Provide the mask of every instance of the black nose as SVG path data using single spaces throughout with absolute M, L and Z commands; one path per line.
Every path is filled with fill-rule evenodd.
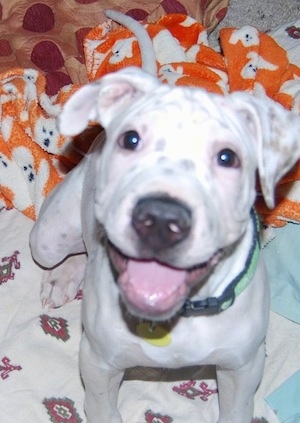
M 159 250 L 171 247 L 185 239 L 188 235 L 191 229 L 192 213 L 185 205 L 176 200 L 168 198 L 152 197 L 146 197 L 146 198 L 139 200 L 134 208 L 132 216 L 132 225 L 137 233 L 141 241 L 149 247 Z

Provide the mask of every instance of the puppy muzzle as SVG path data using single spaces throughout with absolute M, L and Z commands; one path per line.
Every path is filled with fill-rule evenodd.
M 206 262 L 195 267 L 186 269 L 176 268 L 153 259 L 149 260 L 132 258 L 124 255 L 111 244 L 109 246 L 109 252 L 112 264 L 117 273 L 117 280 L 122 300 L 126 306 L 130 314 L 147 320 L 156 321 L 161 321 L 170 319 L 181 309 L 193 286 L 201 281 L 207 276 L 218 261 L 220 254 L 219 252 Z

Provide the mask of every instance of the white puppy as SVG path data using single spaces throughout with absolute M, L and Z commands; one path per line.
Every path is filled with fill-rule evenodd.
M 260 100 L 246 93 L 238 93 L 222 97 L 198 89 L 166 86 L 140 69 L 129 68 L 105 77 L 80 89 L 67 103 L 60 117 L 60 128 L 63 134 L 72 135 L 81 132 L 90 120 L 99 121 L 107 131 L 104 144 L 98 138 L 86 157 L 47 198 L 31 235 L 32 255 L 41 265 L 50 268 L 60 263 L 69 255 L 86 252 L 88 258 L 83 289 L 83 319 L 84 333 L 81 345 L 81 369 L 86 391 L 85 405 L 88 423 L 121 423 L 122 419 L 117 409 L 117 396 L 124 369 L 138 365 L 173 368 L 215 363 L 219 393 L 219 423 L 250 423 L 253 412 L 253 397 L 262 376 L 265 352 L 264 344 L 269 312 L 269 292 L 263 263 L 260 259 L 257 220 L 253 211 L 257 168 L 266 202 L 272 207 L 274 186 L 279 179 L 296 161 L 300 154 L 299 142 L 300 118 L 268 99 Z M 65 286 L 48 278 L 51 289 L 44 289 L 51 304 L 59 305 L 66 301 L 65 292 L 74 292 L 74 276 L 77 272 L 71 272 L 72 289 L 68 289 L 68 278 L 64 276 Z M 51 297 L 55 284 L 59 288 Z

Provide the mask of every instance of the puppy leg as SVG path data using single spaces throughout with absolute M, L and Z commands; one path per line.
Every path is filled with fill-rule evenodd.
M 261 379 L 263 372 L 265 357 L 265 348 L 263 343 L 257 353 L 247 364 L 236 370 L 228 370 L 217 368 L 217 375 L 219 398 L 219 419 L 217 423 L 251 423 L 253 415 L 254 403 L 254 396 Z
M 58 184 L 45 200 L 43 204 L 36 222 L 30 234 L 30 242 L 31 252 L 34 259 L 38 264 L 46 268 L 51 269 L 59 264 L 69 255 L 82 253 L 86 251 L 83 240 L 81 218 L 81 203 L 87 163 L 87 159 L 85 159 L 69 173 L 68 173 L 64 180 Z
M 87 259 L 85 254 L 76 255 L 68 257 L 62 264 L 50 270 L 45 270 L 42 281 L 41 290 L 41 294 L 40 294 L 43 306 L 59 307 L 74 299 L 76 296 L 79 288 L 83 281 Z
M 95 354 L 91 348 L 89 342 L 84 333 L 81 341 L 80 362 L 81 373 L 85 388 L 85 410 L 87 419 L 87 423 L 97 423 L 101 422 L 114 423 L 122 423 L 122 419 L 117 407 L 119 389 L 124 373 L 124 371 L 110 367 Z

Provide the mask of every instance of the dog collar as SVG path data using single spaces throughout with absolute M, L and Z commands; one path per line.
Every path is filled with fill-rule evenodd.
M 251 247 L 245 263 L 244 269 L 236 276 L 219 297 L 210 297 L 204 300 L 192 301 L 189 299 L 186 300 L 179 314 L 184 317 L 193 317 L 207 315 L 217 314 L 229 308 L 234 302 L 236 297 L 243 292 L 250 283 L 254 275 L 258 261 L 260 248 L 259 235 L 259 228 L 260 226 L 257 214 L 253 208 L 251 211 L 251 217 L 254 229 Z

